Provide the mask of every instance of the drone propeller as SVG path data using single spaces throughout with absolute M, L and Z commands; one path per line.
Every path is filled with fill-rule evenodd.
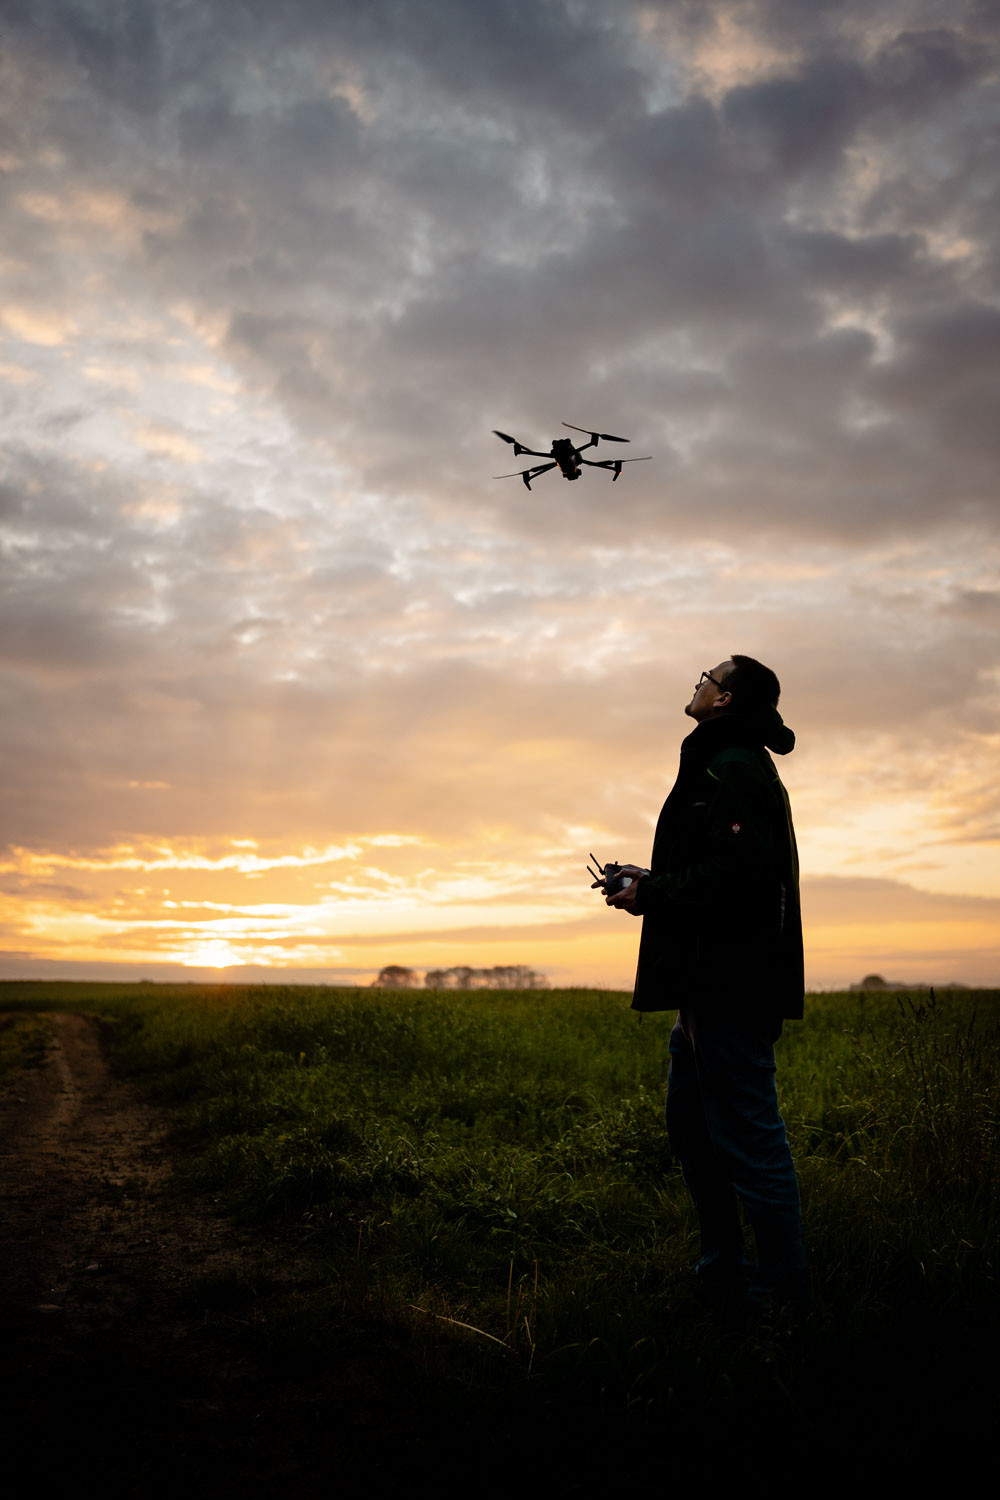
M 595 432 L 591 429 L 585 429 L 576 425 L 563 422 L 562 425 L 577 431 L 588 433 L 595 442 L 599 439 L 604 441 L 619 442 L 629 442 L 629 439 L 608 434 Z
M 580 462 L 589 466 L 610 468 L 631 462 L 650 461 L 652 457 L 651 455 L 645 456 L 619 459 L 589 460 L 581 458 Z

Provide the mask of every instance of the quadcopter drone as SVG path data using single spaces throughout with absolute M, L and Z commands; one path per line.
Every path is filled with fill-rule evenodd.
M 515 455 L 527 454 L 551 461 L 495 478 L 521 477 L 526 488 L 530 490 L 532 480 L 557 466 L 565 479 L 573 481 L 580 477 L 583 465 L 613 470 L 613 483 L 620 475 L 625 462 L 648 461 L 650 457 L 630 459 L 587 460 L 581 456 L 586 449 L 597 446 L 600 440 L 618 443 L 631 441 L 614 435 L 590 432 L 590 442 L 576 447 L 571 439 L 553 438 L 550 450 L 546 453 L 528 448 L 509 435 L 494 429 L 494 434 L 513 446 Z M 585 432 L 590 431 L 563 421 L 562 425 L 576 431 Z

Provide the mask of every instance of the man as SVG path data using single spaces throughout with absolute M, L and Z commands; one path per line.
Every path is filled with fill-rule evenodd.
M 644 918 L 633 1006 L 640 1011 L 679 1009 L 671 1036 L 667 1107 L 668 1136 L 699 1214 L 702 1256 L 696 1269 L 699 1281 L 728 1299 L 742 1287 L 747 1268 L 739 1206 L 742 1202 L 753 1227 L 757 1251 L 747 1293 L 754 1310 L 769 1311 L 783 1304 L 803 1305 L 809 1293 L 797 1178 L 777 1102 L 773 1045 L 785 1019 L 802 1017 L 804 983 L 797 854 L 788 799 L 767 749 L 787 755 L 795 741 L 776 710 L 781 687 L 774 673 L 750 657 L 735 655 L 702 675 L 685 710 L 696 726 L 682 743 L 679 773 L 657 823 L 649 871 L 625 865 L 631 883 L 606 903 Z

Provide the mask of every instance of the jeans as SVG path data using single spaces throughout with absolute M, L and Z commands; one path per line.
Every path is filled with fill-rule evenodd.
M 710 1007 L 681 1010 L 669 1041 L 671 1058 L 666 1107 L 668 1136 L 700 1219 L 702 1257 L 697 1270 L 708 1280 L 736 1280 L 747 1265 L 739 1207 L 742 1202 L 754 1230 L 756 1254 L 747 1294 L 752 1304 L 803 1303 L 808 1296 L 808 1273 L 797 1178 L 777 1099 L 772 1033 L 767 1026 Z

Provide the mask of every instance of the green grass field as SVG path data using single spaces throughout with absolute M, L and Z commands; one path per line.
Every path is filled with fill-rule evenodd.
M 662 1126 L 670 1016 L 635 1017 L 622 994 L 579 991 L 439 993 L 305 988 L 0 984 L 0 1010 L 14 1016 L 54 1009 L 95 1012 L 114 1021 L 118 1062 L 175 1113 L 182 1191 L 211 1194 L 244 1222 L 281 1235 L 318 1267 L 312 1286 L 269 1304 L 266 1286 L 243 1289 L 257 1300 L 256 1333 L 278 1360 L 319 1361 L 353 1341 L 386 1339 L 457 1401 L 498 1400 L 519 1421 L 612 1424 L 638 1453 L 667 1427 L 710 1447 L 721 1430 L 736 1449 L 776 1423 L 793 1451 L 828 1451 L 843 1463 L 846 1431 L 853 1465 L 918 1463 L 930 1421 L 969 1441 L 996 1422 L 997 1379 L 983 1380 L 997 1343 L 998 1059 L 1000 993 L 811 996 L 804 1023 L 789 1023 L 777 1050 L 783 1111 L 799 1170 L 814 1279 L 814 1309 L 801 1328 L 765 1336 L 727 1332 L 695 1298 L 688 1273 L 697 1256 L 695 1222 Z

